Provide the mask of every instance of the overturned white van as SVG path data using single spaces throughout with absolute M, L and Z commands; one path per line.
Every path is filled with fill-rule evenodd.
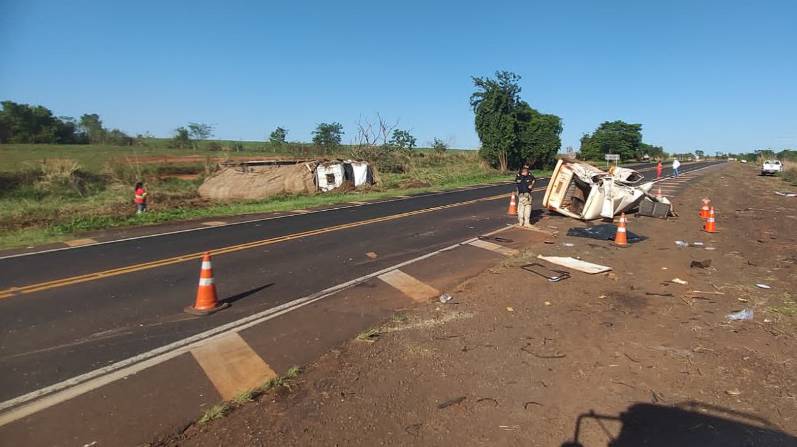
M 645 177 L 635 170 L 619 167 L 613 167 L 607 172 L 581 161 L 560 159 L 557 163 L 546 190 L 542 203 L 543 207 L 569 217 L 584 220 L 603 218 L 611 219 L 617 214 L 633 209 L 652 188 L 653 182 L 642 183 Z

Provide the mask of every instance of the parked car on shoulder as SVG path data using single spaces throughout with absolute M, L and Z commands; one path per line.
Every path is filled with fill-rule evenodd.
M 783 171 L 783 166 L 780 160 L 767 160 L 763 163 L 761 171 L 761 175 L 774 175 Z

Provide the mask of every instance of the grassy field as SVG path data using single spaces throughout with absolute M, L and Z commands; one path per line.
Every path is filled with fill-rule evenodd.
M 259 201 L 214 202 L 201 199 L 196 191 L 206 175 L 210 174 L 225 154 L 206 150 L 178 150 L 159 147 L 124 147 L 57 145 L 0 145 L 0 248 L 31 246 L 74 238 L 81 233 L 117 227 L 147 225 L 171 221 L 308 208 L 356 200 L 372 200 L 410 193 L 439 190 L 508 180 L 512 177 L 487 167 L 474 151 L 451 151 L 441 154 L 423 150 L 391 159 L 387 170 L 380 170 L 382 183 L 368 190 L 300 196 L 287 196 Z M 134 214 L 132 185 L 139 178 L 148 184 L 150 212 L 140 216 Z M 252 158 L 284 155 L 263 150 L 250 150 L 232 153 L 235 157 Z

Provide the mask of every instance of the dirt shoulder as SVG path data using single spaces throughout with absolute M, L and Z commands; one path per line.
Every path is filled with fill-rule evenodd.
M 539 243 L 452 291 L 455 304 L 423 304 L 385 324 L 373 342 L 354 340 L 306 368 L 292 391 L 269 393 L 215 422 L 193 426 L 163 445 L 196 446 L 317 445 L 609 445 L 797 445 L 797 376 L 794 371 L 797 318 L 795 266 L 797 259 L 797 200 L 772 194 L 784 186 L 780 179 L 757 177 L 754 168 L 730 164 L 695 181 L 673 200 L 682 217 L 665 221 L 647 218 L 631 219 L 629 230 L 649 238 L 626 249 L 611 247 L 608 242 L 565 236 L 566 230 L 579 222 L 547 215 L 536 225 L 559 233 L 553 244 Z M 553 284 L 518 268 L 538 254 L 576 257 L 613 267 L 612 273 L 592 276 L 574 272 L 572 278 Z M 702 233 L 697 210 L 704 195 L 710 197 L 718 211 L 719 234 Z M 753 310 L 752 321 L 728 321 L 726 314 L 745 309 Z M 705 245 L 677 248 L 675 241 L 701 242 Z M 689 267 L 692 261 L 712 261 L 707 268 Z M 669 282 L 676 277 L 689 283 L 684 285 Z

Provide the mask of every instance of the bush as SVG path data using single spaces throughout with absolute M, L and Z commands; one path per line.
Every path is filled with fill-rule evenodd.
M 221 144 L 217 142 L 213 141 L 207 144 L 207 149 L 210 151 L 219 151 L 223 150 L 223 148 Z

